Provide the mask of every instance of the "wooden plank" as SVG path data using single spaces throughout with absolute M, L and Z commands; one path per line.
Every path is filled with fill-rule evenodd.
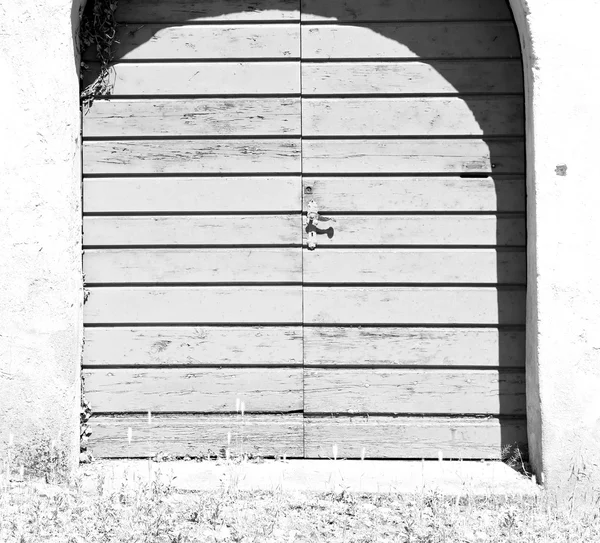
M 462 139 L 449 140 L 445 139 L 407 140 L 403 139 L 357 139 L 347 140 L 329 139 L 327 140 L 303 140 L 302 159 L 303 172 L 309 174 L 378 173 L 489 173 L 493 171 L 497 173 L 523 174 L 525 169 L 525 151 L 523 139 L 498 140 Z
M 302 282 L 302 254 L 300 248 L 252 249 L 135 249 L 89 250 L 85 252 L 83 262 L 86 283 L 238 283 Z
M 363 0 L 330 0 L 326 2 L 319 0 L 302 0 L 302 21 L 326 20 L 349 21 L 391 21 L 430 20 L 434 21 L 447 20 L 473 20 L 490 19 L 511 20 L 511 13 L 506 0 L 371 0 L 367 2 Z
M 306 286 L 303 291 L 304 297 L 303 319 L 306 324 L 357 324 L 372 325 L 376 324 L 441 325 L 525 325 L 525 290 L 517 288 L 511 289 L 500 289 L 488 287 L 320 287 Z
M 148 425 L 146 417 L 134 416 L 93 416 L 88 423 L 91 433 L 89 440 L 89 449 L 96 458 L 145 458 L 157 455 L 166 455 L 181 458 L 187 456 L 193 458 L 218 455 L 224 456 L 225 449 L 230 448 L 233 455 L 244 453 L 264 457 L 303 457 L 303 420 L 301 414 L 286 414 L 284 415 L 246 415 L 242 418 L 238 415 L 160 415 L 152 417 L 152 423 Z M 128 442 L 128 434 L 130 427 L 132 439 Z M 231 437 L 231 443 L 228 442 L 228 433 Z
M 305 453 L 307 458 L 332 458 L 332 446 L 337 444 L 338 458 L 360 458 L 364 447 L 365 458 L 374 459 L 381 458 L 414 459 L 426 458 L 437 459 L 441 452 L 444 459 L 502 459 L 504 447 L 516 444 L 522 448 L 527 442 L 526 420 L 471 419 L 463 418 L 447 418 L 375 417 L 305 418 Z
M 495 370 L 417 369 L 392 368 L 388 369 L 329 369 L 305 368 L 304 373 L 304 413 L 339 413 L 352 414 L 359 413 L 398 414 L 402 413 L 417 414 L 445 414 L 526 415 L 525 391 L 525 372 L 500 372 Z
M 300 58 L 300 29 L 298 24 L 260 25 L 236 25 L 231 23 L 226 25 L 207 25 L 171 26 L 163 24 L 134 24 L 117 26 L 113 55 L 114 60 L 203 59 L 233 59 Z M 83 55 L 86 60 L 95 60 L 95 50 L 92 48 Z
M 318 202 L 322 211 L 351 212 L 430 212 L 434 211 L 473 212 L 525 212 L 525 180 L 523 176 L 503 176 L 495 175 L 474 178 L 440 177 L 313 177 L 304 179 L 304 209 L 312 198 Z
M 158 22 L 176 23 L 212 21 L 220 20 L 225 21 L 282 21 L 299 20 L 299 0 L 204 0 L 200 3 L 196 0 L 171 0 L 167 3 L 163 0 L 128 0 L 119 3 L 116 13 L 117 22 L 160 23 Z
M 479 21 L 464 23 L 433 22 L 421 23 L 381 23 L 354 25 L 307 25 L 302 27 L 302 59 L 385 59 L 420 58 L 424 59 L 449 58 L 519 58 L 521 53 L 517 29 L 512 21 L 500 22 L 484 22 Z
M 123 369 L 111 368 L 107 369 L 89 369 L 83 371 L 85 395 L 96 413 L 143 412 L 167 412 L 204 413 L 235 412 L 237 398 L 244 402 L 247 412 L 286 412 L 302 410 L 302 368 L 181 368 Z
M 83 224 L 84 233 L 83 240 L 85 246 L 168 245 L 237 245 L 299 244 L 301 240 L 301 215 L 235 215 L 231 216 L 219 215 L 217 216 L 159 216 L 155 217 L 139 216 L 104 217 L 100 216 L 84 217 Z
M 488 136 L 522 136 L 524 132 L 524 102 L 522 96 L 503 96 L 485 97 L 459 97 L 437 98 L 433 97 L 411 98 L 338 98 L 325 99 L 309 98 L 303 100 L 302 111 L 303 136 Z
M 111 287 L 89 288 L 90 294 L 84 308 L 84 324 L 122 324 L 151 323 L 208 324 L 297 323 L 301 323 L 302 313 L 302 288 L 298 286 L 262 286 L 227 287 L 206 286 L 202 287 Z
M 295 98 L 215 99 L 178 99 L 96 100 L 83 116 L 83 137 L 102 137 L 177 136 L 257 136 L 300 135 L 300 98 Z
M 84 178 L 83 195 L 84 213 L 108 212 L 119 213 L 140 212 L 213 212 L 266 212 L 301 211 L 301 182 L 298 176 L 238 177 L 220 177 L 100 178 Z
M 269 139 L 217 140 L 142 140 L 120 141 L 88 141 L 83 143 L 83 154 L 84 174 L 138 174 L 159 173 L 172 174 L 261 173 L 300 173 L 300 139 Z
M 305 251 L 303 261 L 303 278 L 306 283 L 447 283 L 526 284 L 526 251 L 499 251 L 492 249 L 333 249 L 329 250 Z M 132 273 L 132 280 L 137 276 Z
M 317 237 L 317 246 L 350 246 L 379 245 L 383 246 L 406 245 L 450 245 L 499 246 L 524 246 L 526 239 L 526 226 L 524 217 L 484 215 L 330 215 L 337 221 L 329 229 L 319 231 Z
M 300 65 L 298 61 L 282 62 L 255 62 L 199 62 L 167 63 L 156 62 L 132 63 L 119 63 L 112 66 L 109 78 L 109 96 L 129 95 L 223 95 L 270 94 L 300 94 Z M 92 65 L 84 77 L 84 84 L 88 86 L 97 76 L 97 65 Z
M 304 361 L 306 366 L 333 365 L 362 366 L 456 366 L 525 367 L 525 330 L 513 330 L 454 328 L 334 327 L 306 327 L 304 331 Z
M 302 346 L 302 328 L 295 327 L 136 327 L 135 328 L 94 327 L 85 329 L 84 366 L 133 366 L 152 365 L 157 366 L 180 365 L 209 365 L 213 366 L 236 365 L 303 365 Z
M 442 94 L 457 95 L 463 93 L 523 93 L 522 67 L 519 60 L 492 60 L 478 61 L 467 60 L 459 61 L 403 62 L 398 61 L 380 62 L 320 63 L 302 62 L 302 92 L 306 95 L 322 95 L 393 94 L 397 95 L 412 94 Z

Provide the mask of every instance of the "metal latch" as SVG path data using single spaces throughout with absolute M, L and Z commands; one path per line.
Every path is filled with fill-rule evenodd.
M 308 236 L 307 245 L 309 250 L 314 250 L 317 246 L 317 234 L 326 234 L 331 238 L 333 235 L 333 226 L 336 222 L 334 219 L 320 215 L 319 212 L 317 203 L 312 199 L 307 206 L 307 214 L 304 218 L 305 231 L 307 232 Z

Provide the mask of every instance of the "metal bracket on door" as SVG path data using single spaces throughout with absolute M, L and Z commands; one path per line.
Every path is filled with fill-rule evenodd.
M 304 218 L 305 231 L 307 232 L 308 236 L 307 245 L 309 250 L 314 250 L 317 246 L 317 234 L 327 233 L 329 237 L 333 237 L 333 226 L 336 222 L 334 219 L 319 215 L 318 204 L 312 199 L 307 206 L 307 214 Z

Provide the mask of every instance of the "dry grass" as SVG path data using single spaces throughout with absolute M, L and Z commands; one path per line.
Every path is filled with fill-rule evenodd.
M 77 483 L 67 488 L 38 483 L 14 483 L 0 490 L 0 542 L 5 543 L 92 543 L 272 542 L 281 543 L 304 542 L 408 542 L 412 543 L 461 542 L 600 542 L 600 514 L 596 508 L 553 507 L 544 496 L 533 498 L 513 498 L 464 496 L 457 498 L 435 494 L 403 495 L 364 495 L 341 493 L 240 492 L 234 489 L 193 494 L 177 494 L 167 485 L 133 480 L 126 486 L 111 491 L 100 481 L 94 493 L 85 493 Z

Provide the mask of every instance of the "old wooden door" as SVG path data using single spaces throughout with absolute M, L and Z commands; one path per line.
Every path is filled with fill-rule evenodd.
M 172 2 L 120 0 L 117 56 L 110 95 L 96 101 L 84 117 L 84 264 L 89 298 L 85 306 L 84 386 L 94 412 L 91 441 L 95 456 L 199 455 L 224 451 L 303 457 L 433 458 L 499 458 L 505 445 L 524 441 L 525 194 L 524 189 L 523 90 L 517 33 L 506 0 L 365 1 L 261 0 L 256 2 L 176 0 Z

